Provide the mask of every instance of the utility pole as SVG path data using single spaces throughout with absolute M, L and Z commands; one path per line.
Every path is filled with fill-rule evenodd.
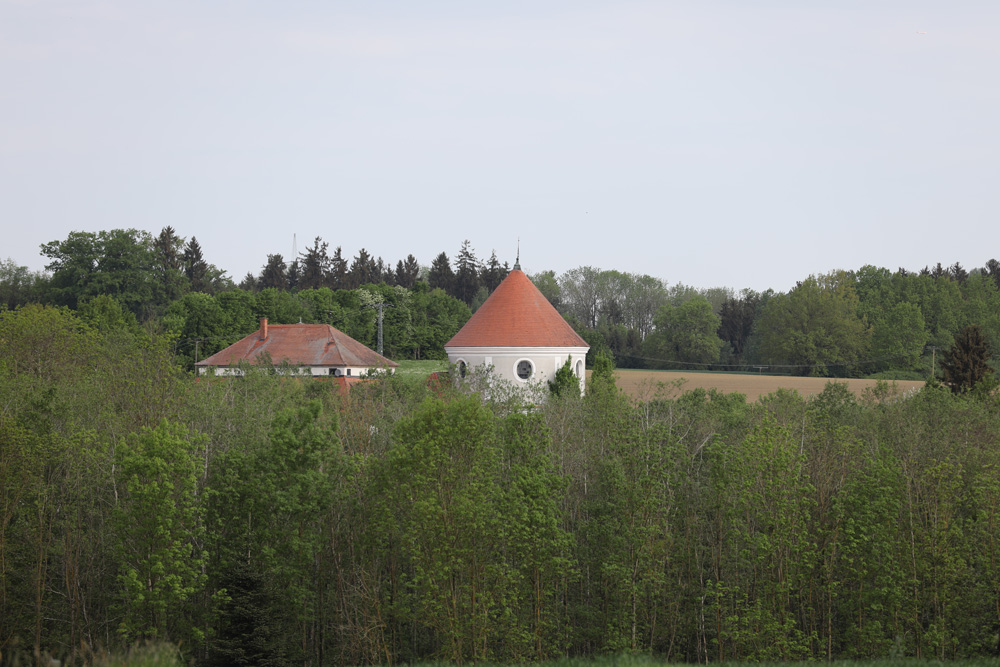
M 381 303 L 376 304 L 366 305 L 365 308 L 376 308 L 378 311 L 378 327 L 377 350 L 379 355 L 383 355 L 383 314 L 384 308 L 390 308 L 395 307 L 391 304 Z
M 935 377 L 935 366 L 936 352 L 939 348 L 935 346 L 929 346 L 932 352 L 932 370 L 931 377 Z

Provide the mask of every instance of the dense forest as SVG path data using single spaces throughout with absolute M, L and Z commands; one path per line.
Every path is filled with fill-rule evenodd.
M 727 287 L 696 288 L 646 275 L 582 266 L 559 275 L 550 270 L 529 277 L 592 347 L 589 363 L 597 353 L 610 355 L 618 367 L 745 371 L 836 377 L 872 377 L 884 379 L 923 379 L 939 372 L 937 358 L 966 326 L 978 326 L 994 350 L 1000 346 L 1000 262 L 990 258 L 983 267 L 967 270 L 959 264 L 893 271 L 873 266 L 807 276 L 788 292 L 737 290 Z M 67 238 L 42 245 L 47 271 L 33 273 L 10 258 L 0 263 L 0 303 L 11 309 L 32 302 L 66 307 L 78 312 L 100 310 L 110 297 L 142 326 L 173 335 L 177 357 L 188 365 L 223 348 L 253 331 L 260 316 L 277 323 L 329 323 L 367 345 L 375 346 L 375 314 L 372 305 L 385 302 L 385 351 L 393 359 L 444 359 L 443 346 L 511 270 L 493 254 L 482 261 L 466 240 L 453 260 L 443 251 L 424 267 L 412 254 L 392 265 L 362 249 L 352 258 L 318 238 L 291 262 L 279 254 L 268 255 L 258 275 L 246 274 L 237 285 L 223 270 L 207 262 L 197 238 L 184 239 L 168 226 L 157 236 L 134 229 L 71 233 Z
M 742 397 L 665 387 L 660 397 L 636 405 L 617 391 L 607 358 L 599 358 L 584 398 L 567 394 L 541 401 L 493 386 L 490 392 L 383 376 L 340 396 L 324 381 L 291 379 L 249 370 L 237 379 L 193 378 L 175 361 L 172 337 L 137 328 L 126 318 L 85 318 L 64 308 L 30 305 L 0 315 L 0 651 L 46 651 L 69 659 L 151 638 L 174 642 L 197 664 L 349 664 L 408 662 L 427 659 L 515 661 L 636 651 L 680 661 L 833 658 L 897 655 L 949 657 L 996 654 L 1000 616 L 1000 404 L 988 392 L 955 392 L 934 384 L 914 395 L 899 395 L 886 383 L 860 400 L 835 383 L 811 401 L 782 391 L 751 405 Z
M 426 272 L 408 259 L 380 277 L 339 279 L 321 239 L 288 269 L 279 285 L 248 275 L 238 288 L 175 235 L 115 230 L 46 244 L 49 272 L 37 276 L 10 261 L 3 266 L 0 318 L 0 652 L 44 651 L 73 661 L 150 638 L 173 642 L 197 665 L 382 664 L 434 659 L 516 661 L 643 651 L 675 661 L 981 656 L 1000 652 L 1000 406 L 986 362 L 997 335 L 996 270 L 892 272 L 877 269 L 807 278 L 786 295 L 669 288 L 654 278 L 585 269 L 533 278 L 591 340 L 596 352 L 586 395 L 522 395 L 482 376 L 458 386 L 398 376 L 378 377 L 340 396 L 324 381 L 284 377 L 249 368 L 239 379 L 193 378 L 190 362 L 252 331 L 262 314 L 280 321 L 326 321 L 371 344 L 375 303 L 388 302 L 386 349 L 399 358 L 433 358 L 490 290 L 478 259 L 464 275 L 443 256 Z M 633 402 L 615 387 L 611 354 L 653 365 L 683 362 L 681 350 L 701 350 L 697 364 L 737 366 L 771 357 L 805 373 L 929 373 L 928 345 L 944 381 L 904 396 L 887 381 L 859 399 L 835 382 L 814 399 L 780 391 L 750 405 L 743 397 L 665 386 L 653 400 Z M 742 348 L 726 337 L 733 310 L 746 315 Z M 783 353 L 766 327 L 782 329 L 795 343 Z M 454 286 L 475 268 L 475 291 Z M 608 285 L 633 286 L 638 294 L 613 296 Z M 310 252 L 321 258 L 319 274 L 308 268 Z

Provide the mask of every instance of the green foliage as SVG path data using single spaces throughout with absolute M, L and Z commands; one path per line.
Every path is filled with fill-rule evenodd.
M 992 357 L 991 349 L 980 327 L 972 325 L 958 333 L 950 350 L 942 359 L 941 365 L 944 376 L 944 382 L 955 393 L 969 392 L 981 384 L 990 380 L 993 371 L 988 362 Z
M 164 284 L 157 279 L 157 261 L 154 252 L 154 239 L 149 233 L 133 229 L 95 232 L 71 232 L 64 241 L 53 241 L 43 245 L 40 252 L 50 260 L 46 267 L 52 274 L 49 288 L 53 302 L 75 308 L 86 300 L 103 294 L 114 297 L 139 317 L 164 307 L 166 298 Z
M 565 363 L 557 370 L 553 379 L 548 382 L 548 387 L 551 394 L 557 397 L 563 396 L 570 397 L 578 397 L 580 394 L 580 380 L 574 372 L 570 357 L 568 357 Z
M 130 439 L 116 451 L 116 462 L 119 468 L 121 499 L 115 514 L 115 522 L 121 545 L 119 578 L 123 595 L 123 616 L 118 632 L 131 641 L 139 638 L 199 641 L 204 638 L 204 630 L 186 602 L 202 590 L 206 579 L 203 568 L 208 559 L 203 547 L 205 531 L 202 501 L 198 486 L 199 451 L 205 444 L 197 439 L 192 440 L 182 426 L 164 421 L 154 429 L 145 429 Z
M 996 648 L 996 601 L 1000 595 L 1000 418 L 995 399 L 969 400 L 939 386 L 901 395 L 884 383 L 860 400 L 836 382 L 811 399 L 783 390 L 750 404 L 741 395 L 674 389 L 636 402 L 616 389 L 612 360 L 598 354 L 584 400 L 548 400 L 530 408 L 503 395 L 475 396 L 445 389 L 433 400 L 422 373 L 374 379 L 341 396 L 327 384 L 254 372 L 233 379 L 185 377 L 174 362 L 174 340 L 151 321 L 139 326 L 119 299 L 101 294 L 81 303 L 78 311 L 33 305 L 0 312 L 0 644 L 4 656 L 47 654 L 73 664 L 91 662 L 105 650 L 122 654 L 134 636 L 167 637 L 181 645 L 184 662 L 216 664 L 390 664 L 432 659 L 525 662 L 560 656 L 622 656 L 615 660 L 691 662 L 789 658 L 827 660 L 893 655 L 945 659 L 992 655 Z M 868 269 L 854 277 L 858 319 L 872 330 L 862 367 L 869 370 L 881 326 L 903 330 L 923 317 L 928 343 L 979 317 L 990 341 L 992 290 L 972 270 L 964 282 Z M 441 336 L 469 310 L 419 284 L 412 291 L 384 286 L 265 295 L 261 301 L 304 321 L 330 321 L 372 338 L 375 314 L 362 303 L 387 302 L 386 331 L 415 357 L 420 335 Z M 180 300 L 164 322 L 172 330 L 242 336 L 257 327 L 257 294 L 238 290 Z M 606 308 L 598 335 L 625 351 L 630 344 Z M 697 299 L 697 291 L 678 286 L 674 308 Z M 913 373 L 929 368 L 929 357 L 911 358 Z M 753 356 L 757 333 L 746 341 L 746 358 Z M 441 319 L 425 319 L 435 299 Z
M 695 296 L 676 306 L 666 305 L 661 307 L 654 318 L 655 330 L 647 337 L 643 346 L 643 350 L 653 366 L 661 368 L 671 367 L 675 361 L 687 365 L 707 365 L 718 361 L 723 342 L 716 333 L 719 329 L 720 322 L 707 299 L 701 296 Z
M 31 271 L 25 266 L 17 265 L 11 258 L 0 261 L 0 308 L 5 307 L 11 309 L 30 303 L 39 301 L 46 287 L 47 277 L 40 273 Z
M 841 273 L 805 279 L 789 293 L 769 300 L 761 316 L 760 326 L 762 333 L 760 356 L 771 365 L 790 365 L 796 367 L 797 373 L 822 376 L 835 372 L 850 373 L 861 359 L 868 343 L 868 334 L 857 313 L 858 299 L 846 275 Z

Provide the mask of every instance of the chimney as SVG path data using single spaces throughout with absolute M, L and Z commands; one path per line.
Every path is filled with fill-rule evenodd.
M 266 317 L 262 317 L 260 320 L 260 336 L 259 340 L 262 341 L 266 340 L 268 335 L 268 321 Z

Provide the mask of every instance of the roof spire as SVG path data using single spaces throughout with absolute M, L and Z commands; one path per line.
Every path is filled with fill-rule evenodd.
M 516 270 L 520 271 L 521 269 L 519 261 L 519 236 L 517 239 L 517 254 L 515 264 L 512 270 Z

